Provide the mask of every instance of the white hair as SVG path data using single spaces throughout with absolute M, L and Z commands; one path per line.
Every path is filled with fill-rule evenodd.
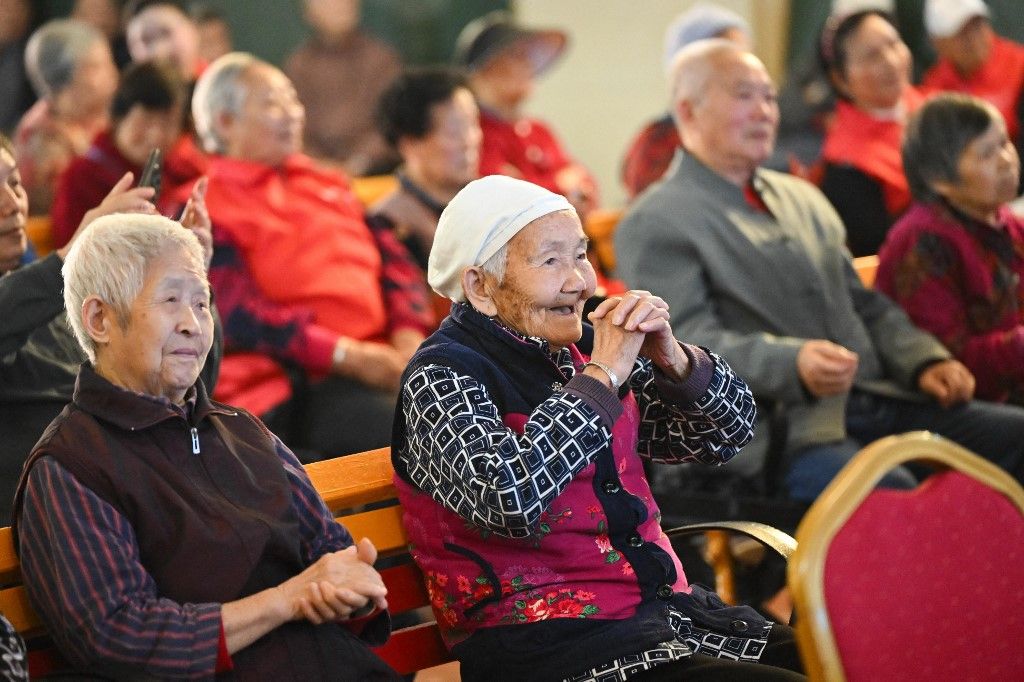
M 217 131 L 215 123 L 219 115 L 223 112 L 238 114 L 243 106 L 247 92 L 242 80 L 251 67 L 265 63 L 249 53 L 239 52 L 232 52 L 217 59 L 207 68 L 197 82 L 192 99 L 192 112 L 196 131 L 206 152 L 213 153 L 224 153 L 226 144 Z
M 672 87 L 671 96 L 673 116 L 678 126 L 678 104 L 684 101 L 697 102 L 706 89 L 712 77 L 715 58 L 725 54 L 748 53 L 746 49 L 735 42 L 724 38 L 710 38 L 691 43 L 677 52 L 672 65 L 670 82 Z
M 96 296 L 112 307 L 122 329 L 129 324 L 131 304 L 143 289 L 148 264 L 172 248 L 181 249 L 199 272 L 205 271 L 202 247 L 196 235 L 173 220 L 157 215 L 119 213 L 101 217 L 90 223 L 74 242 L 68 253 L 62 268 L 65 307 L 69 323 L 79 343 L 91 362 L 96 362 L 96 344 L 84 329 L 83 304 L 89 296 Z
M 93 45 L 105 39 L 99 31 L 84 22 L 70 19 L 59 19 L 46 22 L 32 34 L 25 48 L 25 71 L 37 95 L 45 100 L 52 97 L 71 83 L 79 63 Z

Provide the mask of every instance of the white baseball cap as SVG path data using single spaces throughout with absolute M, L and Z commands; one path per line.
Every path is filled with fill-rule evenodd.
M 988 18 L 990 14 L 987 6 L 983 0 L 926 0 L 924 11 L 924 24 L 929 35 L 938 38 L 944 38 L 952 36 L 959 32 L 968 21 L 979 16 Z

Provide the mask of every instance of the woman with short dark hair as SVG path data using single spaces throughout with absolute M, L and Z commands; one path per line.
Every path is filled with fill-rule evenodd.
M 1024 222 L 1006 206 L 1015 197 L 1020 171 L 1019 157 L 998 111 L 986 102 L 966 95 L 946 94 L 931 99 L 908 123 L 902 158 L 915 203 L 894 226 L 882 248 L 876 286 L 901 304 L 918 326 L 936 335 L 976 376 L 978 398 L 1024 404 Z

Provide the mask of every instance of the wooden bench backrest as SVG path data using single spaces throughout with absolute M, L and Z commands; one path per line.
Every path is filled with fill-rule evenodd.
M 408 558 L 407 539 L 401 521 L 401 508 L 395 504 L 383 507 L 379 504 L 395 501 L 396 493 L 393 483 L 389 447 L 307 465 L 306 469 L 314 485 L 334 513 L 356 538 L 370 537 L 381 556 Z M 396 630 L 387 643 L 375 651 L 400 673 L 406 674 L 452 660 L 434 621 Z M 19 563 L 14 549 L 10 527 L 0 528 L 0 610 L 28 641 L 46 634 L 41 621 L 29 603 L 22 583 Z M 409 561 L 381 570 L 389 591 L 388 599 L 392 615 L 430 605 L 429 599 L 421 573 L 414 563 Z M 30 672 L 36 677 L 61 667 L 60 659 L 47 640 L 30 647 Z M 365 505 L 378 506 L 370 510 L 353 511 Z

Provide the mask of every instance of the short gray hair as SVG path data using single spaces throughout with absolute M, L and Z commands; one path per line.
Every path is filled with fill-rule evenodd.
M 691 43 L 677 52 L 670 72 L 671 96 L 673 119 L 679 124 L 677 112 L 679 102 L 683 101 L 696 102 L 705 91 L 712 77 L 714 59 L 720 55 L 728 53 L 747 53 L 746 49 L 735 42 L 724 38 L 709 38 Z
M 71 83 L 80 61 L 94 44 L 106 40 L 98 30 L 83 22 L 69 19 L 59 19 L 46 22 L 32 34 L 25 48 L 25 71 L 36 93 L 40 98 L 49 99 Z
M 241 111 L 248 91 L 242 81 L 248 71 L 254 66 L 265 63 L 249 53 L 239 52 L 232 52 L 217 59 L 207 68 L 197 82 L 192 99 L 192 112 L 196 131 L 206 152 L 213 153 L 224 153 L 225 143 L 216 130 L 215 121 L 222 112 L 237 114 Z
M 83 302 L 90 296 L 96 296 L 112 307 L 122 328 L 129 324 L 131 305 L 142 289 L 149 263 L 172 248 L 180 248 L 200 272 L 205 272 L 203 250 L 197 237 L 179 223 L 159 215 L 133 214 L 114 214 L 95 219 L 76 239 L 68 253 L 62 268 L 65 307 L 69 323 L 79 343 L 91 362 L 96 362 L 96 344 L 85 330 L 82 315 Z
M 906 126 L 902 150 L 902 162 L 911 193 L 916 201 L 933 202 L 941 198 L 932 185 L 936 182 L 959 183 L 959 160 L 969 145 L 988 130 L 995 121 L 1002 120 L 1001 114 L 989 103 L 965 94 L 945 93 L 933 97 L 911 117 Z

